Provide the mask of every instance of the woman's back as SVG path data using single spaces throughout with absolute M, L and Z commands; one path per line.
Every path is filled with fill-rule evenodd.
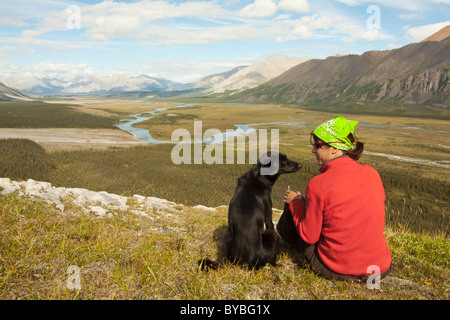
M 322 226 L 308 225 L 308 219 L 304 220 L 303 230 L 321 228 L 317 248 L 320 257 L 329 268 L 338 273 L 359 275 L 366 272 L 367 268 L 372 265 L 377 265 L 382 272 L 388 269 L 391 263 L 391 256 L 383 233 L 385 222 L 385 194 L 381 179 L 377 171 L 368 165 L 362 165 L 348 157 L 344 156 L 330 161 L 321 168 L 321 174 L 312 179 L 308 185 L 306 197 L 309 201 L 306 216 L 316 214 L 323 214 Z M 318 224 L 316 220 L 311 224 Z

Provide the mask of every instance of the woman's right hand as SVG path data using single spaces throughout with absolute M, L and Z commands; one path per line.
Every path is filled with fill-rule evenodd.
M 299 191 L 295 192 L 290 190 L 290 188 L 287 189 L 284 199 L 284 203 L 290 204 L 292 201 L 298 199 L 302 197 L 301 192 Z

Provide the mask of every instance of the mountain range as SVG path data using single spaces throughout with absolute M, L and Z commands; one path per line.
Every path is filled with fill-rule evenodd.
M 360 55 L 350 54 L 341 54 L 323 59 L 292 58 L 277 56 L 270 56 L 250 66 L 240 66 L 226 72 L 208 76 L 196 82 L 186 84 L 144 75 L 129 77 L 122 74 L 115 74 L 107 76 L 89 76 L 70 79 L 60 79 L 45 77 L 21 77 L 0 79 L 0 100 L 16 100 L 33 99 L 27 95 L 61 95 L 144 92 L 171 92 L 172 97 L 178 91 L 185 93 L 191 91 L 206 95 L 228 97 L 250 103 L 267 102 L 295 104 L 306 102 L 318 103 L 344 103 L 348 101 L 380 101 L 388 99 L 409 103 L 419 103 L 430 102 L 434 104 L 450 105 L 449 71 L 450 67 L 450 25 L 419 43 L 413 43 L 397 49 L 381 51 L 369 51 Z
M 208 94 L 229 91 L 235 92 L 236 91 L 255 87 L 281 74 L 290 68 L 299 63 L 306 61 L 306 58 L 294 58 L 278 56 L 270 56 L 255 64 L 248 66 L 240 66 L 226 72 L 211 75 L 203 78 L 196 82 L 187 84 L 174 82 L 169 80 L 142 75 L 132 77 L 128 77 L 122 74 L 115 74 L 107 76 L 89 76 L 66 79 L 43 77 L 30 76 L 26 77 L 14 77 L 4 78 L 0 80 L 6 85 L 17 90 L 30 94 L 39 95 L 61 95 L 115 93 L 140 92 L 201 90 Z
M 13 77 L 0 79 L 6 85 L 29 94 L 42 95 L 70 95 L 79 94 L 102 93 L 127 92 L 146 91 L 153 91 L 176 90 L 183 87 L 183 84 L 178 83 L 165 79 L 155 78 L 145 75 L 141 75 L 133 77 L 127 77 L 122 74 L 115 74 L 107 76 L 97 76 L 77 77 L 69 79 L 30 76 L 26 77 Z
M 369 51 L 359 55 L 350 55 L 335 57 L 329 57 L 323 60 L 315 59 L 309 60 L 290 69 L 281 75 L 253 89 L 245 91 L 238 97 L 247 102 L 270 102 L 296 104 L 305 102 L 318 103 L 344 103 L 348 101 L 380 101 L 384 99 L 391 99 L 414 104 L 428 102 L 450 105 L 450 97 L 449 73 L 450 67 L 450 27 L 446 27 L 430 37 L 419 43 L 413 43 L 397 49 L 382 51 Z

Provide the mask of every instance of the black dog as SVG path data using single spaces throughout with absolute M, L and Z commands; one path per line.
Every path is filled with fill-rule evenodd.
M 238 183 L 233 197 L 230 202 L 228 214 L 228 229 L 222 252 L 217 262 L 207 259 L 199 261 L 201 268 L 209 267 L 215 269 L 227 260 L 239 264 L 258 269 L 269 263 L 275 265 L 278 248 L 279 236 L 275 230 L 272 220 L 272 206 L 271 195 L 272 187 L 281 174 L 297 172 L 301 168 L 301 164 L 288 160 L 285 154 L 269 152 L 261 157 L 257 164 L 253 165 L 249 171 L 238 179 Z

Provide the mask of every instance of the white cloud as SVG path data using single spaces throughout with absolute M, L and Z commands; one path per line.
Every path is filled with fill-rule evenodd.
M 108 40 L 112 38 L 123 36 L 127 36 L 137 31 L 141 28 L 142 24 L 138 17 L 133 18 L 132 16 L 120 15 L 107 15 L 109 16 L 87 17 L 85 18 L 89 20 L 90 27 L 87 32 L 91 39 L 98 41 L 104 41 Z
M 401 14 L 397 16 L 402 20 L 412 20 L 417 19 L 419 18 L 419 14 L 417 13 L 412 13 L 408 14 Z
M 201 1 L 199 2 L 188 2 L 180 3 L 177 7 L 177 15 L 181 17 L 204 18 L 202 19 L 209 18 L 207 19 L 214 18 L 226 18 L 230 16 L 230 12 L 214 2 L 214 1 L 211 2 Z
M 309 28 L 314 30 L 319 29 L 328 29 L 332 26 L 334 22 L 341 20 L 341 18 L 337 16 L 320 16 L 315 14 L 310 16 L 305 16 L 300 19 L 299 20 L 300 23 L 308 26 Z
M 61 78 L 72 78 L 82 76 L 87 76 L 93 74 L 93 69 L 86 64 L 55 63 L 49 62 L 44 62 L 34 65 L 14 65 L 9 63 L 2 66 L 2 78 L 17 77 L 44 77 L 60 79 Z
M 68 81 L 81 77 L 98 76 L 106 77 L 120 75 L 123 77 L 130 77 L 142 74 L 184 83 L 193 82 L 212 74 L 228 71 L 237 66 L 244 65 L 250 65 L 259 61 L 260 57 L 253 58 L 236 58 L 212 60 L 203 60 L 181 59 L 165 58 L 153 60 L 140 61 L 138 68 L 132 66 L 128 67 L 120 67 L 113 70 L 106 70 L 86 64 L 77 64 L 45 62 L 35 65 L 15 65 L 7 60 L 0 60 L 0 67 L 2 70 L 0 81 L 8 82 L 13 87 L 20 89 L 27 89 L 27 78 L 30 82 L 35 83 L 36 79 L 43 77 Z
M 10 26 L 14 27 L 23 26 L 27 25 L 27 24 L 19 19 L 11 17 L 9 17 L 4 15 L 0 15 L 0 25 L 6 26 Z
M 439 3 L 446 4 L 450 5 L 450 0 L 429 0 L 434 3 Z
M 144 44 L 157 45 L 169 45 L 180 44 L 199 45 L 229 41 L 249 41 L 253 40 L 264 41 L 276 41 L 280 42 L 293 41 L 301 39 L 310 39 L 318 36 L 317 32 L 321 30 L 327 30 L 332 29 L 335 23 L 342 20 L 342 17 L 336 16 L 321 16 L 317 15 L 303 16 L 297 19 L 291 19 L 287 16 L 283 15 L 269 21 L 264 22 L 231 25 L 207 28 L 199 28 L 195 29 L 185 28 L 182 29 L 155 25 L 148 26 L 135 36 L 139 40 Z
M 256 0 L 251 4 L 238 11 L 230 11 L 222 7 L 214 1 L 187 2 L 176 4 L 165 1 L 153 1 L 143 0 L 135 3 L 103 2 L 98 4 L 82 7 L 82 13 L 81 26 L 87 36 L 93 41 L 108 41 L 118 37 L 127 37 L 144 44 L 157 45 L 171 45 L 178 44 L 201 45 L 226 41 L 241 40 L 282 39 L 285 32 L 290 33 L 290 29 L 286 29 L 287 24 L 282 26 L 275 16 L 274 20 L 261 20 L 257 22 L 248 19 L 273 17 L 280 9 L 291 12 L 306 12 L 310 9 L 306 0 L 281 0 L 277 6 L 273 0 Z M 295 33 L 303 34 L 302 38 L 309 38 L 313 36 L 309 29 L 303 31 L 299 29 Z M 54 25 L 61 25 L 67 17 L 62 15 L 62 19 L 59 23 L 53 22 Z M 195 23 L 183 19 L 196 19 Z M 281 20 L 290 19 L 290 15 L 285 14 L 286 18 Z M 165 19 L 180 18 L 177 20 L 165 20 Z M 59 17 L 55 13 L 54 18 Z
M 201 19 L 205 20 L 210 19 L 227 19 L 231 13 L 224 9 L 214 2 L 185 2 L 178 4 L 170 3 L 167 1 L 155 1 L 144 0 L 134 3 L 103 2 L 92 6 L 82 7 L 82 27 L 87 29 L 86 34 L 92 39 L 96 41 L 106 41 L 115 37 L 124 36 L 135 38 L 137 34 L 149 34 L 141 31 L 148 29 L 153 22 L 160 20 L 175 18 Z M 163 27 L 158 30 L 163 30 L 169 27 Z M 175 30 L 177 27 L 170 27 Z
M 144 30 L 136 36 L 143 44 L 160 45 L 171 45 L 178 44 L 199 45 L 215 43 L 223 41 L 242 40 L 254 39 L 260 36 L 257 29 L 250 25 L 241 25 L 223 26 L 211 28 L 199 29 L 180 29 L 158 26 L 160 25 L 153 25 L 144 29 Z
M 310 12 L 310 9 L 307 0 L 281 0 L 278 5 L 278 7 L 282 10 L 284 10 L 299 13 L 306 13 Z
M 448 25 L 450 25 L 450 21 L 445 21 L 447 22 L 444 22 L 433 24 L 426 25 L 418 27 L 414 27 L 410 28 L 407 30 L 407 34 L 413 41 L 418 42 L 419 42 L 430 36 Z
M 278 9 L 275 3 L 271 0 L 255 0 L 254 3 L 250 4 L 245 7 L 239 12 L 239 16 L 243 18 L 264 18 L 273 16 L 278 10 Z
M 212 18 L 223 18 L 228 16 L 229 12 L 214 2 L 208 2 L 204 1 L 196 2 L 182 2 L 178 4 L 171 3 L 168 1 L 158 1 L 142 0 L 134 3 L 116 2 L 105 1 L 95 5 L 86 6 L 82 7 L 82 14 L 90 20 L 92 16 L 98 17 L 99 16 L 105 17 L 114 16 L 124 16 L 137 19 L 143 22 L 149 22 L 171 18 L 197 18 L 201 19 Z
M 14 56 L 23 53 L 23 49 L 22 51 L 19 47 L 13 46 L 0 46 L 0 57 Z M 27 52 L 25 53 L 29 53 L 31 52 Z M 0 68 L 1 70 L 1 66 Z
M 51 45 L 55 43 L 56 42 L 52 40 L 40 39 L 34 38 L 46 32 L 42 30 L 23 30 L 20 37 L 11 38 L 7 38 L 6 40 L 11 43 L 30 45 L 36 45 L 40 46 Z
M 317 32 L 319 30 L 327 30 L 331 28 L 334 24 L 342 19 L 341 17 L 337 16 L 325 16 L 311 15 L 309 16 L 304 16 L 299 19 L 295 20 L 286 20 L 282 23 L 280 23 L 280 27 L 278 31 L 277 30 L 278 41 L 293 41 L 301 39 L 310 39 L 316 37 L 318 37 Z
M 349 6 L 355 6 L 370 5 L 374 4 L 386 7 L 405 9 L 419 12 L 425 9 L 433 3 L 444 3 L 449 4 L 450 0 L 394 0 L 396 1 L 388 0 L 337 0 L 340 2 L 345 4 Z
M 174 18 L 201 19 L 201 20 L 216 19 L 227 19 L 232 17 L 232 13 L 223 8 L 214 1 L 190 1 L 177 4 L 166 1 L 143 0 L 133 3 L 106 1 L 91 5 L 80 5 L 80 23 L 81 31 L 91 39 L 95 41 L 107 41 L 117 37 L 128 37 L 135 38 L 135 34 L 143 30 L 155 21 Z M 39 22 L 34 24 L 34 29 L 27 30 L 28 33 L 37 32 L 34 36 L 24 36 L 13 38 L 12 41 L 26 43 L 28 40 L 30 44 L 43 45 L 51 43 L 36 39 L 39 35 L 54 31 L 69 31 L 68 21 L 73 16 L 73 12 L 68 11 L 69 5 L 61 9 L 61 4 L 59 4 L 57 11 L 49 11 L 47 6 L 47 12 L 34 12 L 34 19 L 39 19 Z M 7 16 L 0 16 L 0 24 L 19 25 L 21 20 L 11 18 Z
M 12 43 L 16 43 L 41 46 L 50 51 L 60 51 L 81 48 L 81 44 L 75 41 L 83 41 L 86 37 L 95 42 L 103 42 L 112 41 L 119 37 L 144 44 L 155 45 L 171 45 L 178 44 L 201 45 L 226 41 L 270 40 L 285 41 L 310 38 L 314 37 L 316 29 L 325 29 L 329 28 L 328 18 L 321 18 L 316 15 L 298 18 L 290 13 L 306 13 L 310 10 L 307 0 L 257 0 L 241 9 L 233 7 L 235 11 L 231 11 L 222 7 L 220 2 L 214 1 L 191 1 L 175 3 L 164 0 L 142 0 L 133 3 L 106 1 L 91 5 L 80 5 L 80 30 L 76 39 L 69 45 L 62 40 L 57 41 L 53 38 L 45 37 L 48 33 L 56 31 L 61 32 L 69 31 L 68 22 L 72 13 L 59 6 L 57 11 L 49 12 L 43 16 L 33 29 L 25 30 L 22 35 L 9 39 Z M 276 16 L 280 10 L 284 11 Z
M 5 38 L 6 41 L 19 45 L 14 51 L 17 54 L 28 54 L 35 51 L 34 47 L 38 46 L 43 48 L 48 51 L 53 52 L 63 52 L 68 50 L 79 49 L 84 46 L 77 44 L 73 43 L 68 40 L 58 41 L 46 39 L 39 38 L 40 35 L 45 34 L 49 30 L 39 29 L 31 30 L 31 29 L 22 31 L 21 36 Z
M 337 0 L 337 1 L 345 4 L 351 6 L 355 6 L 361 3 L 361 0 Z
M 377 29 L 360 29 L 358 28 L 353 30 L 354 31 L 350 33 L 350 37 L 344 37 L 341 39 L 345 42 L 354 42 L 359 40 L 374 41 L 379 39 L 381 35 L 380 31 Z
M 66 77 L 85 76 L 92 74 L 92 69 L 86 64 L 53 63 L 49 62 L 44 62 L 36 65 L 26 66 L 26 74 L 30 74 L 42 77 L 46 76 L 56 78 Z
M 280 0 L 277 5 L 273 0 L 255 0 L 253 3 L 248 5 L 239 11 L 238 15 L 243 18 L 265 18 L 274 16 L 279 10 L 302 14 L 310 12 L 310 9 L 307 0 Z

